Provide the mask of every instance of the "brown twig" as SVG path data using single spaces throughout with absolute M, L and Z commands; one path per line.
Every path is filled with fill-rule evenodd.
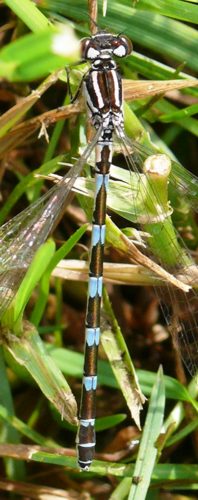
M 88 7 L 90 22 L 90 31 L 93 36 L 97 31 L 97 24 L 98 8 L 98 4 L 97 0 L 88 0 Z

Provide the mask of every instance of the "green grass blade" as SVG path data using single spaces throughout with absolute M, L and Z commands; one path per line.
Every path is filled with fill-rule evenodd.
M 135 420 L 136 425 L 140 428 L 140 412 L 145 401 L 145 398 L 141 391 L 135 371 L 125 342 L 120 329 L 113 313 L 109 299 L 105 289 L 103 293 L 104 308 L 112 324 L 113 331 L 109 330 L 103 331 L 101 338 L 102 345 L 111 364 L 112 369 L 122 391 L 124 397 L 131 413 L 132 418 Z
M 0 378 L 1 382 L 0 401 L 0 405 L 4 405 L 5 411 L 9 412 L 14 419 L 14 408 L 11 390 L 6 370 L 3 352 L 2 346 L 0 346 Z M 5 470 L 8 478 L 18 480 L 23 479 L 25 475 L 25 470 L 23 462 L 18 462 L 10 458 L 6 458 L 4 461 Z M 12 443 L 16 445 L 20 443 L 20 437 L 18 431 L 11 426 L 9 421 L 6 419 L 4 426 L 0 425 L 0 441 L 3 445 L 8 442 Z
M 194 104 L 180 110 L 178 110 L 171 112 L 173 113 L 167 113 L 163 115 L 160 117 L 160 121 L 164 122 L 165 123 L 169 123 L 177 121 L 179 123 L 183 120 L 187 119 L 187 118 L 196 114 L 197 114 L 198 110 L 198 104 Z
M 191 113 L 187 114 L 186 115 L 184 109 L 183 111 L 182 109 L 182 114 L 177 114 L 178 112 L 177 107 L 167 101 L 163 99 L 161 99 L 157 104 L 157 108 L 159 115 L 159 120 L 161 120 L 161 114 L 162 116 L 162 122 L 164 122 L 164 116 L 169 115 L 167 116 L 173 115 L 173 123 L 177 123 L 179 125 L 185 130 L 194 134 L 197 138 L 198 134 L 198 120 L 193 117 L 191 117 Z M 184 110 L 184 114 L 183 119 L 181 117 L 183 114 Z M 174 114 L 175 112 L 176 116 L 174 118 Z
M 13 321 L 14 325 L 17 321 L 19 324 L 19 330 L 20 328 L 20 322 L 21 322 L 24 310 L 31 295 L 33 290 L 43 274 L 49 263 L 54 253 L 55 249 L 55 244 L 52 240 L 48 240 L 45 244 L 40 247 L 33 259 L 22 282 L 16 295 L 14 300 L 13 315 Z M 3 324 L 6 325 L 6 312 L 3 319 Z
M 189 436 L 189 434 L 197 430 L 198 428 L 198 417 L 191 422 L 184 426 L 181 431 L 179 431 L 167 440 L 166 445 L 167 446 L 171 446 L 176 443 L 178 443 L 181 439 L 181 441 L 188 436 Z
M 192 5 L 186 6 L 184 1 L 178 0 L 158 0 L 156 3 L 156 0 L 141 0 L 141 2 L 137 2 L 136 6 L 137 10 L 146 10 L 158 13 L 162 15 L 181 20 L 194 24 L 198 24 L 198 11 L 196 7 Z
M 11 426 L 14 431 L 21 434 L 31 440 L 35 443 L 45 447 L 46 443 L 46 438 L 45 438 L 40 434 L 32 429 L 26 424 L 24 422 L 8 412 L 8 411 L 4 406 L 0 404 L 0 419 Z
M 56 251 L 54 255 L 51 259 L 48 267 L 43 275 L 41 279 L 39 293 L 37 301 L 34 309 L 31 315 L 31 322 L 36 326 L 38 326 L 43 314 L 48 298 L 50 283 L 50 277 L 52 272 L 61 259 L 65 258 L 66 256 L 78 242 L 87 229 L 87 224 L 84 224 Z
M 134 50 L 131 58 L 129 63 L 129 67 L 134 71 L 142 75 L 151 80 L 156 79 L 163 79 L 161 80 L 175 78 L 176 74 L 175 73 L 175 69 L 165 64 L 143 54 L 139 53 Z M 179 71 L 179 78 L 189 79 L 189 75 L 185 72 Z M 192 88 L 190 92 L 197 94 L 197 89 L 192 90 Z
M 176 434 L 175 431 L 177 430 L 184 419 L 186 415 L 186 410 L 184 405 L 180 402 L 178 402 L 171 411 L 165 421 L 163 427 L 165 434 L 168 434 L 168 442 L 176 437 L 179 434 L 181 438 L 180 431 L 179 430 Z M 191 400 L 191 403 L 193 407 L 193 411 L 196 411 L 198 414 L 197 398 L 198 394 L 197 377 L 194 377 L 190 383 L 188 387 L 189 400 Z M 189 430 L 188 424 L 187 427 L 187 434 Z M 184 433 L 185 431 L 185 426 L 184 428 Z M 189 426 L 191 423 L 190 421 Z M 183 430 L 182 428 L 181 433 Z M 196 416 L 195 419 L 196 421 Z
M 111 495 L 109 499 L 110 500 L 125 500 L 127 497 L 128 499 L 128 493 L 130 489 L 131 483 L 131 479 L 129 478 L 125 478 L 123 479 L 122 479 Z
M 39 10 L 34 2 L 30 0 L 5 0 L 4 2 L 24 23 L 31 31 L 36 32 L 43 30 L 50 27 L 51 23 L 50 23 L 48 18 L 41 12 Z
M 159 369 L 156 379 L 156 381 L 152 391 L 147 415 L 144 427 L 137 458 L 133 475 L 132 484 L 128 498 L 130 500 L 144 500 L 146 497 L 157 456 L 157 446 L 156 442 L 161 432 L 164 415 L 165 399 L 165 390 L 162 369 Z
M 159 487 L 167 481 L 169 491 L 172 488 L 178 489 L 179 485 L 184 490 L 191 490 L 192 488 L 197 489 L 198 481 L 198 471 L 197 464 L 187 464 L 183 465 L 170 463 L 171 464 L 159 464 L 155 466 L 152 478 L 152 483 L 155 487 Z M 38 451 L 34 446 L 32 447 L 24 445 L 20 445 L 19 451 L 15 446 L 14 455 L 18 452 L 18 458 L 30 461 L 37 462 L 42 464 L 46 463 L 76 469 L 76 458 L 69 456 L 53 449 L 50 453 L 42 449 Z M 108 462 L 95 460 L 90 469 L 90 473 L 93 473 L 103 477 L 110 476 L 117 478 L 131 478 L 134 473 L 134 465 L 121 463 Z M 0 444 L 0 454 L 4 456 L 5 452 L 1 444 Z M 6 455 L 9 456 L 9 445 L 7 445 L 6 450 Z M 13 448 L 11 444 L 10 449 L 10 455 L 13 456 Z M 30 455 L 30 449 L 31 451 L 31 458 Z
M 96 430 L 97 432 L 101 432 L 105 430 L 110 429 L 118 425 L 125 420 L 126 420 L 127 416 L 124 414 L 115 414 L 113 415 L 96 419 Z
M 22 322 L 24 310 L 29 300 L 33 290 L 43 274 L 50 261 L 55 250 L 55 243 L 51 240 L 49 240 L 39 248 L 34 257 L 27 271 L 23 280 L 20 285 L 18 290 L 14 298 L 9 306 L 3 315 L 1 319 L 1 325 L 10 331 L 14 331 L 15 335 L 20 336 L 23 332 L 23 326 Z
M 6 349 L 9 353 L 18 363 L 24 367 L 36 382 L 47 399 L 49 399 L 64 419 L 75 425 L 77 421 L 76 415 L 77 411 L 76 401 L 66 380 L 57 366 L 45 349 L 45 345 L 40 338 L 36 329 L 29 323 L 24 325 L 24 330 L 23 335 L 19 338 L 8 334 Z
M 38 33 L 29 34 L 11 43 L 3 48 L 0 53 L 0 75 L 12 81 L 29 81 L 43 77 L 47 75 L 51 72 L 70 64 L 79 58 L 79 44 L 69 24 L 67 27 L 47 29 Z
M 56 266 L 60 261 L 62 259 L 68 254 L 77 243 L 86 231 L 88 227 L 88 224 L 84 224 L 72 235 L 70 237 L 67 241 L 67 242 L 62 245 L 56 252 L 51 261 L 48 268 L 50 273 L 53 271 Z
M 194 400 L 193 399 L 190 393 L 186 387 L 181 384 L 178 380 L 169 376 L 164 376 L 166 395 L 167 398 L 179 400 L 192 402 Z M 150 371 L 138 370 L 138 374 L 140 381 L 142 387 L 145 394 L 148 395 L 151 393 L 151 389 L 154 383 L 156 374 Z

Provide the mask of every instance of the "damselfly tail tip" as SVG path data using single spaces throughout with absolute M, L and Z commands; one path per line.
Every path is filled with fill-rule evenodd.
M 85 462 L 87 463 L 80 461 L 82 460 L 78 460 L 78 465 L 80 469 L 81 472 L 88 472 L 92 463 L 92 461 Z

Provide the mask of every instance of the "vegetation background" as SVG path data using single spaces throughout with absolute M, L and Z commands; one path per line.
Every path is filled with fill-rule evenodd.
M 119 206 L 111 207 L 111 219 L 107 224 L 106 273 L 107 289 L 116 314 L 115 319 L 107 293 L 103 298 L 108 325 L 104 319 L 104 335 L 100 352 L 97 432 L 97 457 L 89 473 L 80 473 L 76 466 L 74 445 L 76 429 L 75 423 L 83 366 L 84 321 L 86 302 L 87 259 L 90 240 L 90 200 L 78 195 L 78 201 L 69 205 L 53 236 L 38 251 L 20 287 L 15 285 L 16 297 L 2 317 L 0 364 L 1 377 L 0 412 L 1 498 L 41 499 L 80 498 L 151 500 L 156 499 L 194 499 L 198 486 L 197 455 L 197 423 L 196 409 L 197 385 L 195 380 L 185 386 L 186 376 L 163 323 L 156 297 L 149 286 L 156 283 L 151 274 L 142 272 L 142 283 L 135 268 L 128 264 L 127 252 L 121 264 L 119 248 L 120 229 L 130 224 L 118 216 Z M 0 222 L 5 223 L 46 192 L 46 183 L 34 173 L 46 176 L 61 170 L 60 163 L 66 153 L 67 163 L 81 153 L 86 141 L 86 118 L 82 101 L 70 105 L 64 68 L 80 59 L 78 39 L 89 35 L 96 2 L 81 0 L 6 0 L 0 2 L 0 79 L 1 115 L 0 119 L 1 201 Z M 125 97 L 128 105 L 125 110 L 127 132 L 136 139 L 148 141 L 147 131 L 158 146 L 169 151 L 191 172 L 197 172 L 198 92 L 196 87 L 198 34 L 198 6 L 196 0 L 162 0 L 116 1 L 98 2 L 98 25 L 115 33 L 125 33 L 133 42 L 135 52 L 120 67 L 124 80 Z M 196 219 L 183 203 L 173 220 L 177 228 L 181 228 L 184 241 L 196 257 L 198 235 Z M 5 264 L 10 254 L 9 240 L 1 230 L 1 292 L 6 273 Z M 74 93 L 86 68 L 84 64 L 73 68 L 70 75 L 71 88 Z M 138 421 L 143 394 L 149 397 L 141 414 L 142 431 L 138 430 L 131 415 Z M 22 272 L 26 257 L 21 256 L 21 269 L 14 274 Z M 130 354 L 137 369 L 139 388 Z M 163 366 L 165 377 L 161 369 L 157 372 L 160 362 Z M 106 17 L 101 13 L 106 3 Z M 126 286 L 118 285 L 123 279 Z M 64 267 L 59 265 L 64 258 Z

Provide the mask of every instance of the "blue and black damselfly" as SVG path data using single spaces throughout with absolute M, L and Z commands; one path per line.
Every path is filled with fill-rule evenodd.
M 192 290 L 188 293 L 190 282 L 197 282 L 197 269 L 185 248 L 180 246 L 171 222 L 172 209 L 165 201 L 167 194 L 161 196 L 159 186 L 162 177 L 169 174 L 169 162 L 164 155 L 153 154 L 153 151 L 133 142 L 125 135 L 122 106 L 122 81 L 113 56 L 122 58 L 130 54 L 132 49 L 131 42 L 123 35 L 116 36 L 104 31 L 100 31 L 91 37 L 81 40 L 82 58 L 92 63 L 83 80 L 84 94 L 92 125 L 95 129 L 94 137 L 68 174 L 37 201 L 2 227 L 0 231 L 1 257 L 0 262 L 0 314 L 3 314 L 14 297 L 17 289 L 36 251 L 52 231 L 70 198 L 71 191 L 85 164 L 95 147 L 96 152 L 94 205 L 88 293 L 85 331 L 85 359 L 77 441 L 78 451 L 78 459 L 81 469 L 88 470 L 94 456 L 95 444 L 95 426 L 98 346 L 100 335 L 100 315 L 102 292 L 106 205 L 109 174 L 112 161 L 113 136 L 115 136 L 128 165 L 134 173 L 135 184 L 130 195 L 134 197 L 136 209 L 133 215 L 133 222 L 140 224 L 149 235 L 148 256 L 145 255 L 144 264 L 165 279 L 163 298 L 164 310 L 167 322 L 172 320 L 166 304 L 176 306 L 172 324 L 172 331 L 175 342 L 190 373 L 194 375 L 197 369 L 198 353 L 197 326 L 196 312 L 198 301 L 197 295 Z M 177 169 L 170 176 L 173 188 L 181 189 L 185 194 L 186 186 L 186 174 L 177 177 Z M 158 251 L 155 240 L 161 240 L 163 248 L 162 256 Z M 191 176 L 192 185 L 198 185 L 198 178 Z M 136 262 L 140 253 L 137 249 Z

